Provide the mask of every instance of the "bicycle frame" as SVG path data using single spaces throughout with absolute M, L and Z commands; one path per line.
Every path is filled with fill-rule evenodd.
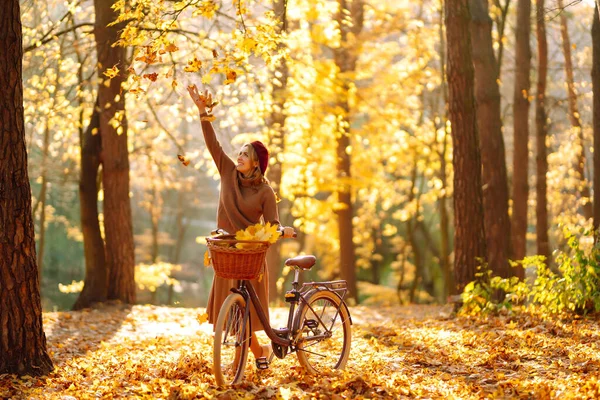
M 241 295 L 245 300 L 248 305 L 245 310 L 244 321 L 244 330 L 250 317 L 249 313 L 251 308 L 248 303 L 249 301 L 253 304 L 258 317 L 263 325 L 266 334 L 272 342 L 280 346 L 291 347 L 295 346 L 294 334 L 294 313 L 298 303 L 302 303 L 306 305 L 314 312 L 314 311 L 306 299 L 314 290 L 327 290 L 336 294 L 340 299 L 340 307 L 344 306 L 347 310 L 347 306 L 343 299 L 347 291 L 346 285 L 345 281 L 336 281 L 314 282 L 304 283 L 298 291 L 299 282 L 298 284 L 300 270 L 295 268 L 295 275 L 292 284 L 293 289 L 291 293 L 298 293 L 298 299 L 290 302 L 287 326 L 282 330 L 275 330 L 271 326 L 264 310 L 261 305 L 255 290 L 249 280 L 240 280 L 238 286 L 230 289 L 233 292 Z M 328 329 L 324 335 L 316 336 L 310 339 L 317 340 L 326 338 L 331 336 L 331 331 Z M 321 325 L 326 326 L 321 319 L 317 316 Z M 340 311 L 338 307 L 334 320 L 339 314 Z M 348 314 L 351 325 L 352 323 L 349 311 Z M 296 327 L 296 330 L 303 327 Z

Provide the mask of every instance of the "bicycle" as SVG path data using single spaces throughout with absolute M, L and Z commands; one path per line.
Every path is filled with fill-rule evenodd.
M 283 298 L 290 305 L 286 327 L 277 329 L 271 327 L 250 280 L 257 277 L 261 267 L 256 268 L 257 273 L 244 276 L 238 280 L 238 286 L 230 289 L 232 293 L 224 301 L 216 321 L 214 339 L 213 372 L 218 386 L 239 384 L 244 376 L 251 336 L 250 315 L 250 304 L 253 304 L 266 334 L 271 341 L 273 352 L 268 360 L 263 357 L 257 359 L 257 368 L 266 369 L 275 356 L 281 359 L 295 352 L 300 364 L 308 374 L 315 374 L 326 369 L 343 369 L 348 361 L 351 344 L 351 329 L 352 321 L 348 307 L 344 300 L 347 290 L 347 283 L 343 280 L 304 283 L 300 286 L 299 282 L 300 272 L 309 270 L 316 264 L 316 258 L 312 255 L 305 255 L 286 259 L 285 265 L 294 269 L 294 278 L 291 289 L 286 292 Z M 221 232 L 222 236 L 207 239 L 211 256 L 218 254 L 218 250 L 233 244 L 249 242 L 236 240 L 222 230 L 216 230 L 213 235 Z M 219 270 L 213 257 L 213 267 L 217 276 L 224 272 Z M 267 242 L 251 242 L 262 244 L 263 256 L 268 246 Z M 227 275 L 227 279 L 232 279 L 231 275 Z

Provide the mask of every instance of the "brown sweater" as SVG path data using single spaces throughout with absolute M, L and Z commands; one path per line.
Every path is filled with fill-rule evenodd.
M 217 215 L 217 227 L 234 234 L 239 230 L 244 229 L 261 221 L 279 225 L 279 220 L 275 194 L 273 190 L 266 182 L 253 186 L 243 186 L 238 178 L 238 173 L 235 163 L 226 155 L 217 139 L 211 123 L 207 121 L 202 121 L 201 125 L 207 147 L 218 169 L 221 179 L 221 187 Z M 214 277 L 212 284 L 207 307 L 209 323 L 215 323 L 222 304 L 230 293 L 230 287 L 237 287 L 237 281 Z M 267 266 L 265 264 L 261 281 L 252 279 L 251 283 L 257 293 L 263 309 L 268 318 L 268 285 L 269 279 Z M 251 331 L 263 330 L 263 326 L 257 316 L 253 306 L 251 312 Z
M 202 121 L 202 129 L 207 147 L 218 169 L 221 179 L 221 186 L 219 202 L 217 213 L 217 227 L 234 234 L 239 230 L 244 229 L 261 221 L 262 216 L 265 222 L 279 225 L 279 220 L 275 194 L 272 188 L 266 182 L 256 186 L 242 186 L 239 181 L 235 162 L 227 156 L 217 139 L 211 123 L 207 121 Z

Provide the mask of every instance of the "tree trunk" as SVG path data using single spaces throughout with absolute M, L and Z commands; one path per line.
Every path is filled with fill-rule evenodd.
M 100 164 L 101 140 L 101 135 L 98 131 L 99 127 L 99 106 L 97 101 L 90 122 L 82 138 L 80 159 L 81 167 L 79 187 L 81 222 L 83 238 L 86 273 L 83 289 L 73 307 L 74 310 L 83 309 L 97 303 L 106 301 L 108 292 L 108 272 L 106 263 L 104 242 L 101 235 L 98 213 L 98 176 Z
M 510 221 L 508 213 L 508 187 L 500 105 L 500 93 L 497 78 L 499 69 L 494 55 L 492 35 L 492 21 L 489 15 L 487 0 L 470 0 L 472 20 L 471 25 L 471 35 L 478 39 L 473 42 L 473 61 L 475 73 L 475 92 L 477 108 L 477 119 L 481 150 L 481 158 L 483 170 L 482 176 L 484 188 L 483 193 L 487 257 L 489 267 L 495 275 L 506 278 L 514 275 L 508 261 L 510 250 Z
M 117 299 L 130 304 L 135 303 L 136 295 L 134 276 L 134 249 L 131 206 L 129 196 L 129 166 L 127 142 L 127 120 L 125 114 L 125 104 L 121 86 L 126 79 L 124 72 L 126 67 L 125 56 L 125 49 L 121 47 L 110 47 L 118 38 L 120 26 L 106 26 L 116 18 L 111 1 L 94 0 L 96 16 L 95 33 L 99 70 L 99 74 L 102 78 L 98 91 L 100 110 L 100 131 L 102 143 L 102 164 L 104 195 L 104 221 L 106 248 L 106 257 L 109 273 L 108 300 Z M 110 80 L 103 72 L 116 66 L 121 71 Z M 111 124 L 111 120 L 120 122 L 116 128 Z
M 444 133 L 442 141 L 442 149 L 440 153 L 440 178 L 442 185 L 442 194 L 439 199 L 440 225 L 440 242 L 441 250 L 440 261 L 442 268 L 444 279 L 444 289 L 443 298 L 445 299 L 454 294 L 455 287 L 451 264 L 449 259 L 450 249 L 449 219 L 447 207 L 447 173 L 446 169 L 447 165 L 446 157 L 448 137 L 450 134 L 447 123 L 448 119 L 448 93 L 446 77 L 446 40 L 444 32 L 445 7 L 443 1 L 441 1 L 440 16 L 440 27 L 439 31 L 440 37 L 440 60 L 442 80 L 442 88 L 444 103 L 444 115 L 442 119 Z
M 560 12 L 560 27 L 562 42 L 563 52 L 565 60 L 565 71 L 568 96 L 569 119 L 572 127 L 576 134 L 578 145 L 577 162 L 576 160 L 575 170 L 579 176 L 579 184 L 577 188 L 583 198 L 582 212 L 586 219 L 592 218 L 593 214 L 593 208 L 590 190 L 587 180 L 585 178 L 585 166 L 586 162 L 585 143 L 582 127 L 577 104 L 577 95 L 574 80 L 570 40 L 565 12 Z M 564 10 L 563 0 L 558 0 L 558 7 Z
M 4 1 L 0 18 L 0 75 L 0 243 L 0 375 L 7 373 L 37 376 L 45 375 L 53 370 L 53 364 L 47 352 L 45 334 L 43 328 L 40 292 L 31 203 L 31 189 L 29 183 L 25 139 L 22 76 L 22 31 L 19 0 Z
M 546 138 L 547 140 L 547 119 L 545 103 L 545 98 L 547 75 L 547 64 L 548 60 L 544 8 L 544 0 L 538 0 L 536 4 L 536 30 L 538 46 L 538 74 L 536 100 L 536 141 L 537 147 L 536 164 L 537 168 L 536 175 L 536 194 L 537 198 L 536 209 L 536 227 L 537 237 L 536 241 L 538 254 L 545 256 L 548 263 L 551 263 L 548 230 L 547 189 L 546 175 L 548 170 L 547 151 Z
M 409 303 L 415 303 L 415 295 L 419 284 L 422 280 L 424 267 L 423 262 L 423 255 L 419 246 L 415 233 L 416 229 L 415 228 L 418 222 L 419 210 L 418 199 L 415 213 L 406 223 L 406 235 L 411 247 L 415 270 L 414 278 L 409 291 Z M 417 159 L 415 159 L 411 175 L 411 189 L 408 198 L 408 203 L 412 203 L 415 199 L 416 195 L 416 186 L 418 166 L 417 163 Z
M 526 236 L 528 224 L 528 200 L 529 188 L 528 184 L 529 172 L 529 153 L 528 149 L 529 131 L 529 115 L 530 103 L 529 98 L 530 86 L 531 52 L 530 39 L 531 21 L 531 0 L 518 0 L 517 11 L 515 75 L 515 82 L 513 96 L 513 123 L 514 139 L 513 162 L 513 196 L 512 221 L 512 244 L 513 248 L 512 259 L 521 260 L 526 256 Z M 524 279 L 524 268 L 520 265 L 516 270 L 517 277 Z
M 273 104 L 270 119 L 270 128 L 272 133 L 269 142 L 269 149 L 276 162 L 269 167 L 268 174 L 268 178 L 272 186 L 276 193 L 280 193 L 280 189 L 282 173 L 282 164 L 278 156 L 284 152 L 285 146 L 285 130 L 286 114 L 284 108 L 287 95 L 287 84 L 289 73 L 289 69 L 285 57 L 281 57 L 273 73 L 272 80 L 273 84 L 272 91 L 272 98 Z M 269 301 L 273 303 L 279 301 L 279 295 L 277 287 L 277 282 L 281 272 L 281 244 L 278 240 L 267 252 L 267 263 L 269 270 Z M 276 33 L 285 33 L 287 30 L 287 0 L 273 0 L 273 9 L 279 21 L 276 27 Z M 283 211 L 287 213 L 289 207 L 286 202 L 279 202 L 280 221 L 283 223 L 281 212 Z M 279 45 L 280 50 L 284 50 L 284 44 Z M 285 203 L 286 207 L 282 207 Z
M 39 225 L 38 253 L 37 255 L 38 271 L 40 286 L 42 283 L 42 273 L 45 244 L 46 224 L 46 204 L 48 180 L 47 177 L 47 168 L 50 139 L 50 113 L 46 117 L 46 121 L 44 131 L 41 166 L 40 170 L 41 184 L 40 194 L 32 213 L 35 216 L 38 206 L 41 206 Z M 50 100 L 51 102 L 50 110 L 54 109 L 55 101 L 60 82 L 60 66 L 61 60 L 59 59 L 56 66 L 57 70 L 55 84 L 54 82 L 55 89 L 52 93 Z
M 471 39 L 469 30 L 470 16 L 467 0 L 446 0 L 446 8 L 447 56 L 448 56 L 447 79 L 449 90 L 449 115 L 452 127 L 453 143 L 455 232 L 454 242 L 455 246 L 455 292 L 460 293 L 468 283 L 476 279 L 476 273 L 486 256 L 486 250 L 481 179 L 481 165 L 474 93 L 474 70 L 471 52 Z
M 155 185 L 152 184 L 151 202 L 149 211 L 151 223 L 151 234 L 152 238 L 151 257 L 151 263 L 154 264 L 158 262 L 159 256 L 159 230 L 160 208 L 157 190 Z
M 536 210 L 537 251 L 539 255 L 545 256 L 548 264 L 551 264 L 548 231 L 547 190 L 547 186 L 546 175 L 548 171 L 548 167 L 546 141 L 547 132 L 545 102 L 548 57 L 547 52 L 547 44 L 544 15 L 544 0 L 537 0 L 536 7 L 536 28 L 538 47 L 538 71 L 536 101 L 535 113 L 536 115 L 536 139 L 537 147 L 536 164 L 537 168 L 536 175 L 536 193 L 537 197 Z
M 179 264 L 181 256 L 181 251 L 183 247 L 184 239 L 187 226 L 184 222 L 185 211 L 184 206 L 186 204 L 184 191 L 180 190 L 177 193 L 177 210 L 174 236 L 176 237 L 175 244 L 172 254 L 172 263 L 176 265 Z M 170 284 L 168 290 L 167 305 L 172 305 L 174 293 L 174 284 Z
M 339 108 L 343 113 L 338 125 L 337 154 L 338 202 L 340 206 L 336 212 L 338 219 L 338 228 L 340 244 L 340 267 L 342 279 L 347 280 L 349 292 L 348 296 L 358 302 L 358 297 L 355 258 L 355 246 L 353 242 L 353 214 L 352 191 L 350 182 L 351 174 L 351 157 L 347 150 L 351 146 L 350 135 L 350 109 L 349 98 L 350 83 L 346 76 L 355 70 L 358 51 L 356 40 L 363 27 L 364 13 L 364 5 L 363 0 L 338 0 L 338 11 L 335 16 L 340 32 L 340 44 L 338 48 L 333 49 L 335 63 L 338 69 L 338 74 L 336 78 L 340 87 L 337 103 Z
M 594 9 L 594 18 L 592 28 L 592 36 L 593 58 L 592 69 L 591 73 L 592 77 L 593 95 L 593 117 L 594 157 L 593 161 L 594 165 L 594 199 L 593 203 L 594 221 L 594 226 L 596 233 L 600 225 L 600 22 L 599 11 L 600 5 Z
M 505 37 L 504 31 L 505 32 L 507 17 L 509 11 L 511 0 L 506 0 L 504 7 L 502 5 L 499 0 L 493 0 L 494 5 L 499 10 L 495 14 L 495 19 L 497 34 L 497 39 L 495 43 L 498 49 L 497 54 L 497 78 L 500 79 L 503 64 L 503 60 Z

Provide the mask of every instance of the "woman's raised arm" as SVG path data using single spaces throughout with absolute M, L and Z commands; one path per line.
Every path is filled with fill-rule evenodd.
M 210 109 L 213 104 L 212 95 L 206 91 L 201 95 L 198 91 L 196 85 L 189 85 L 187 89 L 191 97 L 198 109 L 200 114 L 202 130 L 206 145 L 220 173 L 225 169 L 230 168 L 235 168 L 235 165 L 231 159 L 225 153 L 216 137 L 216 135 L 211 122 L 203 118 L 208 116 L 207 109 Z

